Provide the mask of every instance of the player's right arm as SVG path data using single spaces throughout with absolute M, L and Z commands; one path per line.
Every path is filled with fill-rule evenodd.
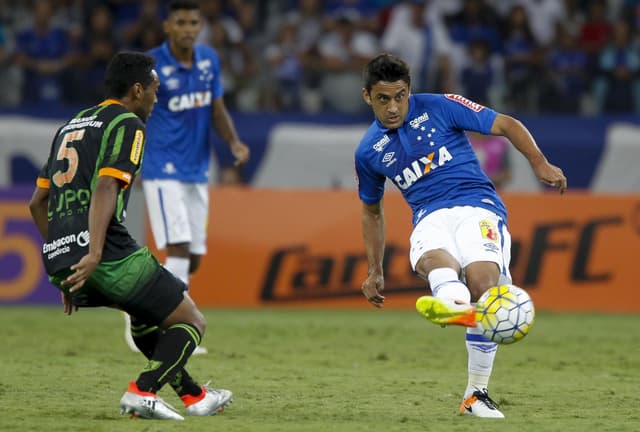
M 385 298 L 382 294 L 384 287 L 383 263 L 385 244 L 385 221 L 382 201 L 372 204 L 362 203 L 362 230 L 368 265 L 368 277 L 363 283 L 361 288 L 363 293 L 370 303 L 379 309 L 383 305 Z
M 368 133 L 358 147 L 355 154 L 355 171 L 359 197 L 362 202 L 362 230 L 368 265 L 368 275 L 361 288 L 364 295 L 371 304 L 378 308 L 382 307 L 385 298 L 381 294 L 384 289 L 384 282 L 383 263 L 385 244 L 385 222 L 383 206 L 384 184 L 387 178 L 374 170 L 369 163 L 371 144 L 381 138 L 377 136 L 371 138 Z
M 100 262 L 104 247 L 107 230 L 116 208 L 117 198 L 121 187 L 121 183 L 116 177 L 106 176 L 99 176 L 96 186 L 92 192 L 89 213 L 89 252 L 77 263 L 69 267 L 73 272 L 70 276 L 63 281 L 61 285 L 70 287 L 68 292 L 72 293 L 80 289 L 84 284 L 90 275 Z

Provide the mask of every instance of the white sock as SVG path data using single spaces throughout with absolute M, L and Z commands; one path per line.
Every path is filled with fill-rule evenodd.
M 454 269 L 450 268 L 438 268 L 431 271 L 428 275 L 429 282 L 433 296 L 445 300 L 451 300 L 469 304 L 471 299 L 470 292 L 464 283 L 463 283 L 458 279 L 458 275 Z
M 488 388 L 489 381 L 498 345 L 482 336 L 482 332 L 477 328 L 467 328 L 466 335 L 466 345 L 468 353 L 468 383 L 464 394 L 464 398 L 471 396 L 474 391 Z
M 189 282 L 189 268 L 190 262 L 189 258 L 185 258 L 172 256 L 168 256 L 164 265 L 165 268 L 171 272 L 188 286 Z

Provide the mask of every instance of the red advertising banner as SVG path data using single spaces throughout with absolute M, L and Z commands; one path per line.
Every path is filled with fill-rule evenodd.
M 271 305 L 288 305 L 322 307 L 370 307 L 359 291 L 367 269 L 360 229 L 360 203 L 353 191 L 309 191 L 221 188 L 211 190 L 212 206 L 209 227 L 208 252 L 192 281 L 191 294 L 201 306 L 236 307 Z M 570 193 L 563 196 L 551 194 L 506 194 L 505 199 L 509 212 L 509 225 L 513 240 L 512 272 L 514 283 L 528 290 L 539 309 L 562 311 L 601 311 L 640 312 L 640 292 L 633 269 L 640 252 L 640 195 L 623 196 Z M 425 293 L 425 283 L 411 272 L 408 257 L 408 241 L 411 229 L 409 209 L 398 193 L 387 193 L 385 199 L 387 230 L 387 245 L 385 261 L 387 308 L 412 308 L 417 297 Z

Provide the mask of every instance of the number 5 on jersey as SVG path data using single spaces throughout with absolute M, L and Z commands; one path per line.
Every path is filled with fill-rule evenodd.
M 57 187 L 62 187 L 63 185 L 71 182 L 77 171 L 79 160 L 78 151 L 73 147 L 67 146 L 72 142 L 82 140 L 86 129 L 79 129 L 81 130 L 72 131 L 65 134 L 63 138 L 59 149 L 57 153 L 56 160 L 62 160 L 66 159 L 68 162 L 68 168 L 64 171 L 59 170 L 53 175 L 52 180 Z

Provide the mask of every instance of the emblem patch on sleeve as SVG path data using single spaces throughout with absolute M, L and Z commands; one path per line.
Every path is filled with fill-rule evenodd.
M 142 154 L 144 138 L 144 132 L 141 130 L 136 130 L 134 138 L 130 155 L 130 159 L 132 163 L 138 165 Z
M 459 103 L 470 109 L 475 112 L 480 112 L 484 107 L 483 105 L 479 104 L 468 99 L 460 95 L 454 94 L 445 94 L 446 98 Z

